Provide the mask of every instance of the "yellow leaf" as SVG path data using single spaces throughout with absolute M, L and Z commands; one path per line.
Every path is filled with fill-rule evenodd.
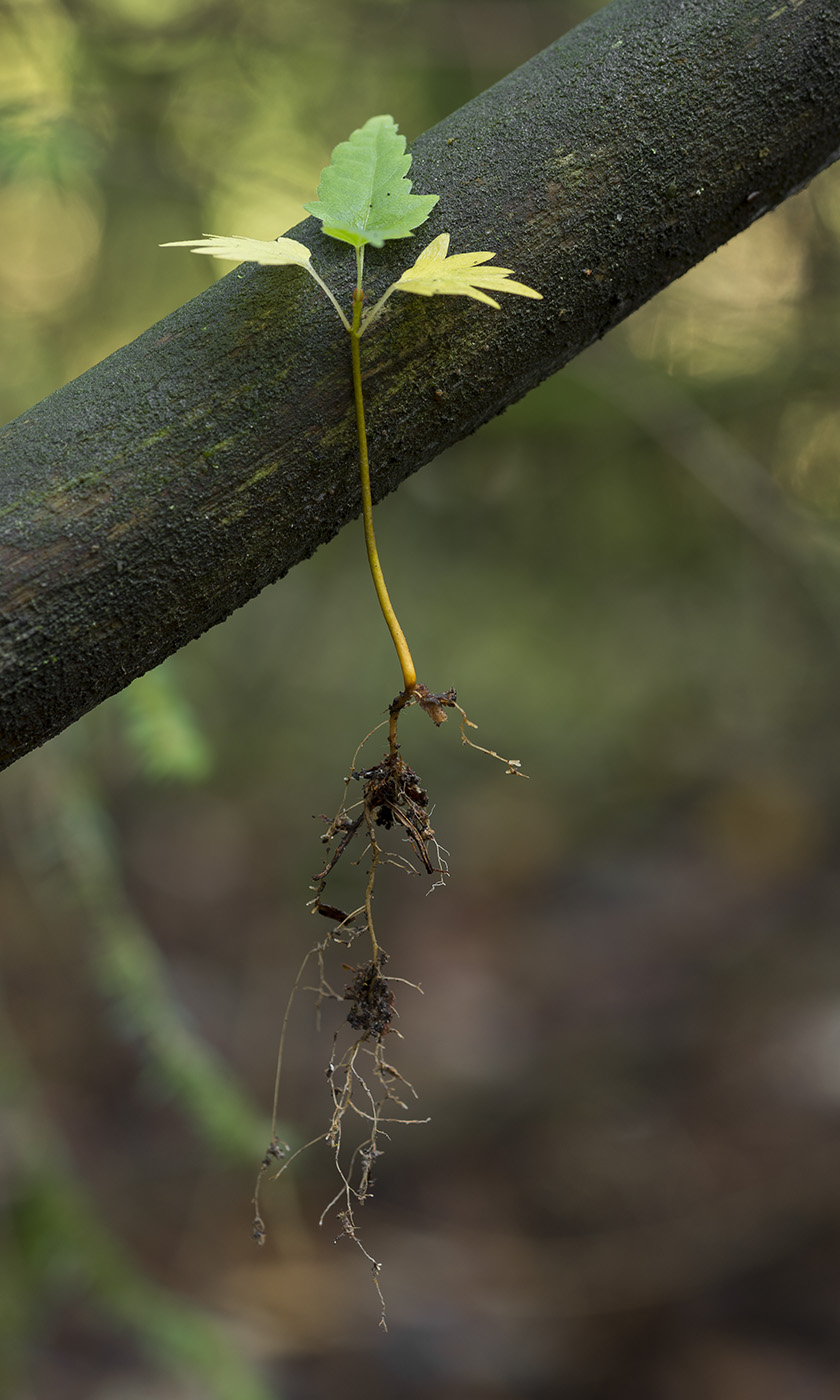
M 250 261 L 265 265 L 298 265 L 310 270 L 310 251 L 301 243 L 293 239 L 282 237 L 272 241 L 264 241 L 243 237 L 205 236 L 205 238 L 166 243 L 158 245 L 162 247 L 188 247 L 194 253 L 210 255 L 222 260 L 237 262 Z
M 305 245 L 291 238 L 280 237 L 273 241 L 264 241 L 238 236 L 224 236 L 208 235 L 201 239 L 168 242 L 158 246 L 189 248 L 193 252 L 235 262 L 254 262 L 264 265 L 296 265 L 304 268 L 318 284 L 333 305 L 346 330 L 350 331 L 350 324 L 332 292 L 324 282 L 311 262 L 311 252 Z
M 412 267 L 402 274 L 392 288 L 424 296 L 440 294 L 467 296 L 499 309 L 499 303 L 486 293 L 488 289 L 497 293 L 506 292 L 541 300 L 542 294 L 519 282 L 507 280 L 513 275 L 509 269 L 479 266 L 495 256 L 493 252 L 470 252 L 448 256 L 450 233 L 443 233 L 433 240 L 419 255 Z

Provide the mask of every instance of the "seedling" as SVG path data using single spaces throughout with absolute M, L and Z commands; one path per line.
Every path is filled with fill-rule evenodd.
M 385 862 L 445 879 L 449 869 L 429 822 L 429 800 L 417 775 L 401 756 L 397 733 L 400 713 L 416 703 L 440 726 L 451 708 L 460 712 L 462 741 L 503 762 L 511 775 L 520 773 L 520 765 L 474 743 L 465 730 L 474 727 L 458 704 L 455 690 L 435 693 L 419 681 L 411 652 L 389 596 L 376 546 L 361 371 L 360 339 L 380 320 L 393 293 L 463 296 L 500 310 L 493 294 L 504 292 L 541 300 L 541 293 L 512 279 L 511 270 L 487 265 L 496 254 L 486 251 L 449 254 L 450 233 L 439 234 L 370 308 L 365 309 L 363 281 L 365 248 L 381 248 L 386 241 L 407 238 L 426 221 L 440 196 L 414 194 L 408 173 L 412 160 L 391 116 L 373 117 L 333 150 L 329 166 L 322 171 L 317 199 L 303 207 L 321 222 L 323 233 L 355 249 L 356 283 L 348 316 L 313 264 L 311 250 L 295 239 L 281 237 L 273 241 L 215 236 L 164 244 L 229 261 L 300 267 L 308 272 L 328 298 L 350 338 L 351 368 L 358 439 L 363 521 L 368 562 L 378 601 L 396 651 L 402 675 L 402 689 L 389 706 L 387 753 L 373 767 L 357 768 L 361 744 L 355 755 L 340 808 L 321 838 L 327 848 L 324 866 L 314 878 L 312 911 L 331 920 L 332 931 L 309 951 L 301 967 L 286 1010 L 278 1059 L 271 1142 L 260 1169 L 255 1196 L 254 1237 L 262 1244 L 266 1234 L 259 1207 L 259 1187 L 263 1174 L 282 1159 L 276 1178 L 291 1164 L 276 1134 L 279 1078 L 289 1010 L 304 973 L 313 958 L 318 968 L 317 1005 L 328 999 L 351 1002 L 347 1022 L 358 1035 L 341 1055 L 335 1047 L 326 1073 L 333 1107 L 328 1130 L 315 1140 L 329 1143 L 342 1185 L 320 1219 L 336 1206 L 342 1235 L 353 1239 L 370 1263 L 380 1300 L 379 1266 L 358 1238 L 353 1206 L 370 1197 L 374 1162 L 381 1156 L 386 1124 L 421 1121 L 398 1115 L 407 1108 L 401 1095 L 415 1092 L 386 1058 L 382 1042 L 388 1034 L 396 1034 L 393 983 L 406 980 L 383 976 L 387 957 L 375 934 L 372 905 L 376 869 Z M 328 878 L 358 836 L 370 857 L 363 901 L 349 913 L 324 900 Z M 370 956 L 358 966 L 343 964 L 349 979 L 343 991 L 335 991 L 326 977 L 325 955 L 332 945 L 348 946 L 365 933 L 370 940 Z M 361 1121 L 366 1137 L 347 1155 L 343 1149 L 344 1118 L 350 1111 Z M 401 834 L 411 856 L 385 850 L 380 843 L 382 830 Z M 352 781 L 361 782 L 362 799 L 348 806 L 347 793 Z M 373 1084 L 361 1074 L 366 1055 L 372 1060 Z

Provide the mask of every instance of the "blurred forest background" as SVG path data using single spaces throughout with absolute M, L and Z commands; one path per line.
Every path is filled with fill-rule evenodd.
M 387 871 L 378 888 L 378 928 L 396 974 L 423 984 L 400 992 L 402 1042 L 388 1047 L 432 1121 L 394 1134 L 359 1224 L 382 1270 L 390 1332 L 383 1334 L 366 1261 L 320 1214 L 335 1189 L 328 1149 L 316 1146 L 263 1199 L 268 1245 L 250 1240 L 254 1174 L 267 1144 L 275 1056 L 285 1000 L 312 934 L 309 883 L 322 855 L 317 814 L 335 811 L 357 742 L 381 717 L 399 678 L 354 526 L 224 624 L 2 776 L 0 783 L 0 1392 L 17 1400 L 385 1400 L 549 1400 L 820 1400 L 840 1394 L 840 552 L 840 172 L 836 168 L 707 261 L 518 406 L 417 475 L 377 510 L 379 541 L 392 592 L 424 680 L 457 689 L 485 744 L 523 760 L 525 782 L 410 713 L 402 744 L 437 803 L 433 820 L 453 871 L 446 890 Z M 410 140 L 601 6 L 577 0 L 7 0 L 0 13 L 0 322 L 2 419 L 13 417 L 199 291 L 223 266 L 156 246 L 209 231 L 272 238 L 297 222 L 332 146 L 373 113 L 392 112 Z M 291 1024 L 281 1098 L 282 1135 L 298 1145 L 327 1126 L 326 1064 L 343 1008 L 326 1006 L 319 1036 L 310 998 L 300 995 Z

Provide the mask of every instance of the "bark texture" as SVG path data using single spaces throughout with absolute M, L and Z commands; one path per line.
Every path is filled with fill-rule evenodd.
M 375 497 L 515 401 L 715 248 L 794 192 L 840 154 L 840 6 L 836 0 L 617 0 L 426 134 L 413 146 L 415 191 L 442 195 L 420 237 L 368 253 L 367 282 L 375 296 L 438 231 L 452 230 L 452 251 L 494 249 L 499 263 L 545 294 L 542 303 L 506 298 L 499 313 L 460 299 L 393 297 L 389 316 L 362 343 Z M 360 511 L 347 337 L 325 299 L 302 270 L 248 267 L 234 272 L 0 432 L 0 767 L 6 766 L 233 611 L 312 552 Z M 313 250 L 316 265 L 347 304 L 354 274 L 352 251 L 323 237 L 311 218 L 292 231 Z

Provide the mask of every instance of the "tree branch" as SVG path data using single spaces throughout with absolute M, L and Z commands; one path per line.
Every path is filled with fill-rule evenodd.
M 442 196 L 420 240 L 451 228 L 453 250 L 490 249 L 525 282 L 544 292 L 544 302 L 506 302 L 498 313 L 453 299 L 398 298 L 362 347 L 375 498 L 535 386 L 695 263 L 808 181 L 840 153 L 840 11 L 835 0 L 618 0 L 423 136 L 414 146 L 414 189 Z M 6 766 L 227 615 L 334 535 L 360 508 L 347 335 L 303 271 L 248 267 L 234 272 L 0 432 L 0 664 L 0 766 Z M 353 256 L 321 235 L 311 218 L 292 232 L 313 250 L 316 265 L 348 306 L 354 277 Z M 371 293 L 376 296 L 405 264 L 408 244 L 396 243 L 369 258 Z

